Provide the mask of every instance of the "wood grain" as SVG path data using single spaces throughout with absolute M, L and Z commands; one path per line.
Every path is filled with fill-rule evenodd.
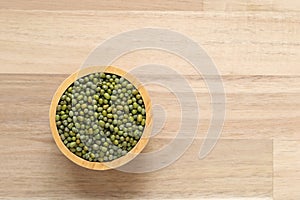
M 113 0 L 109 1 L 101 0 L 86 0 L 83 2 L 79 0 L 55 0 L 50 2 L 45 0 L 40 1 L 36 0 L 27 0 L 26 2 L 18 0 L 8 1 L 10 0 L 4 0 L 0 2 L 0 8 L 5 9 L 13 9 L 36 10 L 163 10 L 161 11 L 170 10 L 175 10 L 180 11 L 189 10 L 198 11 L 202 10 L 202 0 L 197 1 L 195 0 L 179 0 L 175 3 L 171 0 L 163 0 L 165 1 L 157 0 L 148 1 L 146 0 L 125 0 L 127 1 L 119 0 Z
M 275 140 L 274 143 L 274 199 L 285 199 L 296 200 L 300 198 L 299 188 L 300 182 L 300 159 L 299 161 L 300 153 L 300 140 L 293 140 L 295 141 L 287 140 Z
M 237 76 L 230 75 L 222 77 L 226 87 L 227 105 L 227 111 L 225 124 L 221 137 L 225 139 L 300 139 L 299 135 L 300 103 L 299 87 L 300 76 Z M 0 74 L 0 90 L 1 94 L 0 103 L 0 120 L 3 124 L 0 128 L 0 132 L 6 135 L 16 132 L 20 133 L 24 130 L 28 131 L 32 130 L 33 126 L 40 130 L 49 129 L 48 116 L 48 112 L 52 97 L 60 84 L 69 75 L 56 75 L 38 74 L 34 75 L 24 74 Z M 149 93 L 153 103 L 162 105 L 169 112 L 165 126 L 157 136 L 160 138 L 173 138 L 178 128 L 177 124 L 180 122 L 180 108 L 174 95 L 168 95 L 169 91 L 164 90 L 155 86 L 147 85 L 145 86 Z M 209 92 L 205 87 L 203 80 L 197 76 L 188 76 L 186 80 L 191 80 L 196 88 L 195 93 L 198 98 L 201 115 L 200 116 L 200 125 L 197 137 L 202 138 L 206 137 L 207 132 L 211 117 L 210 100 Z M 154 80 L 168 78 L 167 76 L 155 76 L 149 75 Z M 163 121 L 164 117 L 153 113 L 154 117 L 158 121 Z M 15 112 L 6 112 L 7 109 Z M 264 84 L 269 85 L 264 88 Z M 202 87 L 197 83 L 201 83 Z M 285 82 L 286 86 L 282 86 Z
M 0 9 L 13 9 L 36 10 L 145 10 L 180 11 L 258 11 L 279 11 L 281 12 L 300 11 L 300 5 L 299 1 L 291 0 L 217 0 L 179 0 L 175 1 L 169 0 L 154 0 L 150 1 L 144 0 L 125 0 L 127 1 L 117 0 L 106 1 L 102 0 L 85 0 L 84 2 L 77 0 L 55 0 L 50 2 L 45 0 L 28 0 L 25 2 L 21 0 L 2 0 L 0 3 Z
M 146 176 L 135 177 L 142 186 L 144 195 L 149 195 L 153 198 L 178 198 L 178 194 L 181 198 L 195 198 L 215 196 L 235 196 L 244 197 L 259 196 L 263 199 L 270 199 L 272 195 L 273 146 L 271 138 L 298 138 L 299 118 L 295 118 L 295 124 L 290 123 L 286 125 L 277 123 L 284 116 L 278 115 L 278 120 L 272 111 L 276 101 L 283 107 L 278 112 L 283 114 L 288 105 L 295 100 L 295 96 L 282 99 L 282 94 L 268 96 L 267 94 L 252 93 L 250 97 L 246 92 L 247 105 L 241 106 L 239 102 L 243 99 L 244 94 L 234 93 L 229 95 L 231 99 L 228 103 L 230 112 L 240 111 L 236 116 L 228 114 L 222 138 L 215 147 L 221 150 L 214 149 L 210 156 L 217 156 L 212 160 L 197 161 L 195 157 L 201 145 L 201 138 L 194 144 L 192 152 L 187 154 L 186 160 L 175 162 L 181 166 L 185 164 L 197 166 L 197 170 L 186 166 L 191 170 L 176 176 L 177 164 L 171 166 L 172 170 L 166 169 Z M 95 180 L 96 175 L 92 174 L 82 180 L 78 178 L 79 174 L 91 173 L 87 171 L 80 172 L 82 168 L 76 168 L 73 163 L 67 161 L 59 151 L 52 141 L 47 115 L 52 96 L 58 86 L 68 75 L 55 75 L 1 74 L 0 79 L 0 90 L 3 95 L 0 100 L 1 110 L 0 118 L 1 126 L 0 131 L 2 138 L 1 142 L 10 144 L 1 157 L 6 160 L 1 165 L 1 170 L 6 172 L 10 169 L 9 173 L 3 173 L 1 178 L 11 180 L 0 192 L 0 196 L 9 197 L 41 197 L 45 194 L 50 197 L 55 198 L 62 194 L 57 191 L 58 189 L 54 181 L 46 184 L 44 179 L 37 175 L 49 176 L 56 171 L 56 164 L 67 170 L 74 171 L 72 177 L 86 183 L 80 186 L 81 190 L 76 193 L 68 187 L 61 190 L 76 199 L 80 197 L 90 186 L 94 187 L 99 186 L 104 193 L 91 192 L 90 200 L 97 197 L 110 198 L 109 194 L 116 191 L 103 188 L 103 179 Z M 170 121 L 155 138 L 151 140 L 145 152 L 161 148 L 168 143 L 175 132 L 174 125 L 178 119 L 175 110 L 168 120 Z M 275 178 L 275 187 L 287 187 L 289 170 L 286 175 L 280 167 L 288 154 L 280 155 L 280 149 L 286 146 L 281 144 L 275 157 L 278 164 L 275 168 L 277 174 L 282 174 Z M 170 103 L 166 105 L 174 109 L 171 96 L 165 99 L 164 94 L 150 87 L 149 91 L 152 96 L 156 96 L 162 104 Z M 180 184 L 189 185 L 188 191 L 180 196 L 179 191 L 166 189 L 169 182 L 175 181 L 175 186 L 180 179 Z M 35 185 L 23 188 L 16 195 L 9 195 L 11 184 L 28 184 L 32 182 L 43 183 L 39 186 Z M 106 180 L 112 177 L 121 177 L 122 183 L 130 179 L 131 175 L 115 172 L 111 172 L 104 176 Z M 165 181 L 166 186 L 158 188 L 152 187 L 153 179 Z M 201 126 L 198 136 L 203 139 L 209 120 L 204 120 L 205 127 Z M 240 83 L 249 84 L 242 78 L 225 76 L 224 81 L 240 80 Z M 43 161 L 34 168 L 28 164 L 44 156 Z M 265 103 L 266 101 L 254 101 L 262 97 L 271 98 L 274 104 Z M 245 112 L 249 104 L 253 106 L 253 111 L 258 110 L 256 115 Z M 134 188 L 126 193 L 128 198 L 136 198 Z M 58 184 L 63 185 L 72 181 L 67 178 L 67 172 L 61 172 L 66 174 L 61 180 L 67 181 Z M 20 159 L 24 162 L 22 166 L 26 165 L 25 169 L 21 170 L 16 168 Z M 24 178 L 32 169 L 36 169 L 36 174 L 27 179 Z M 297 196 L 296 189 L 288 185 L 292 195 Z M 291 159 L 297 159 L 295 152 L 291 150 Z M 287 131 L 284 126 L 288 129 L 294 128 L 294 135 Z M 244 187 L 237 190 L 238 185 L 242 180 Z M 193 171 L 194 177 L 185 179 Z M 264 175 L 258 175 L 261 168 Z M 277 192 L 279 196 L 288 194 Z M 33 188 L 37 188 L 37 191 L 32 194 Z M 272 129 L 278 125 L 281 129 Z M 226 161 L 221 161 L 223 157 L 227 157 Z M 234 124 L 239 124 L 240 128 L 235 127 Z M 6 110 L 14 110 L 14 112 L 6 112 Z M 98 183 L 93 186 L 91 181 Z M 200 105 L 206 101 L 200 100 Z M 285 118 L 290 118 L 287 112 Z M 188 184 L 193 182 L 193 188 Z M 12 154 L 14 159 L 9 160 Z M 297 184 L 297 175 L 294 180 Z M 123 188 L 122 184 L 116 187 Z M 265 77 L 267 82 L 270 77 Z M 257 75 L 251 78 L 257 79 Z M 206 93 L 198 93 L 202 96 Z M 228 168 L 229 162 L 232 168 Z M 150 192 L 145 188 L 151 188 Z M 13 138 L 18 138 L 14 142 Z M 257 185 L 257 181 L 262 185 Z M 167 132 L 172 133 L 168 136 Z M 16 175 L 12 174 L 17 171 Z M 273 124 L 269 124 L 272 120 Z M 240 164 L 242 168 L 238 168 Z
M 300 74 L 299 64 L 300 60 L 300 41 L 299 34 L 300 28 L 299 23 L 300 13 L 288 13 L 282 14 L 278 17 L 276 13 L 268 12 L 236 12 L 232 13 L 222 12 L 137 12 L 126 12 L 120 11 L 116 12 L 78 11 L 11 11 L 3 10 L 0 14 L 0 45 L 1 73 L 66 73 L 70 74 L 78 69 L 93 49 L 106 39 L 121 32 L 147 27 L 155 27 L 166 28 L 183 34 L 199 43 L 213 60 L 222 75 L 230 74 L 273 75 L 291 75 Z M 174 56 L 162 54 L 159 58 L 155 52 L 144 52 L 150 58 L 146 60 L 138 54 L 131 56 L 141 63 L 151 59 L 161 60 L 162 64 L 166 63 L 170 66 L 180 66 L 181 62 L 177 63 L 179 58 L 173 60 Z
M 299 1 L 289 0 L 225 0 L 221 1 L 217 0 L 204 0 L 203 3 L 203 10 L 222 11 L 257 11 L 255 12 L 264 11 L 271 11 L 284 12 L 299 11 L 300 7 L 300 5 Z
M 162 170 L 153 173 L 139 174 L 124 173 L 116 170 L 99 172 L 85 169 L 76 165 L 63 156 L 57 148 L 48 130 L 39 130 L 39 137 L 32 137 L 32 133 L 28 131 L 21 134 L 12 134 L 3 138 L 1 142 L 10 144 L 1 156 L 1 170 L 6 172 L 0 174 L 1 180 L 6 180 L 5 184 L 1 184 L 0 193 L 0 199 L 15 198 L 41 198 L 58 199 L 64 196 L 73 199 L 158 199 L 196 199 L 221 197 L 260 197 L 260 199 L 270 199 L 272 195 L 272 142 L 268 140 L 220 140 L 215 150 L 204 160 L 198 160 L 197 155 L 202 140 L 195 141 L 191 148 L 186 152 L 184 156 L 172 165 Z M 156 149 L 155 145 L 166 142 L 161 139 L 153 139 L 147 147 Z
M 48 111 L 52 96 L 60 83 L 68 75 L 32 75 L 2 74 L 0 80 L 0 90 L 3 95 L 0 99 L 1 108 L 0 121 L 1 144 L 9 144 L 1 156 L 2 161 L 0 166 L 2 172 L 0 176 L 1 180 L 7 180 L 0 190 L 0 198 L 46 198 L 57 199 L 66 194 L 71 199 L 80 199 L 84 197 L 88 199 L 101 198 L 108 199 L 121 198 L 119 191 L 123 191 L 122 198 L 140 199 L 141 196 L 155 198 L 197 198 L 195 199 L 214 197 L 254 197 L 258 196 L 262 199 L 270 199 L 272 195 L 272 177 L 273 145 L 270 139 L 222 139 L 206 160 L 198 160 L 197 156 L 202 140 L 198 139 L 179 161 L 167 168 L 153 173 L 137 175 L 129 174 L 113 171 L 97 174 L 75 165 L 69 161 L 61 154 L 53 141 L 48 123 Z M 156 150 L 166 145 L 170 140 L 158 134 L 149 144 L 145 152 Z M 133 182 L 137 183 L 126 190 L 122 189 Z M 187 186 L 182 194 L 182 185 Z M 6 112 L 6 110 L 14 110 L 14 112 Z M 110 180 L 118 180 L 115 184 Z M 16 187 L 18 188 L 18 193 L 14 192 Z M 173 127 L 165 127 L 169 130 Z M 173 185 L 170 189 L 169 183 Z M 243 187 L 239 187 L 242 182 Z
M 300 7 L 299 1 L 291 0 L 190 0 L 172 1 L 120 0 L 104 1 L 88 0 L 84 3 L 74 0 L 37 1 L 3 0 L 0 4 L 0 62 L 0 144 L 2 148 L 0 167 L 0 199 L 113 199 L 277 199 L 298 200 L 300 179 L 299 169 L 300 125 L 300 39 L 299 35 Z M 172 67 L 184 77 L 194 89 L 200 110 L 200 125 L 197 131 L 197 137 L 192 145 L 178 161 L 166 168 L 152 173 L 140 174 L 129 174 L 118 171 L 96 172 L 82 168 L 72 163 L 60 153 L 52 138 L 49 125 L 48 112 L 52 97 L 57 88 L 66 77 L 78 69 L 93 49 L 108 38 L 119 33 L 145 27 L 157 27 L 169 29 L 183 34 L 200 44 L 213 60 L 221 75 L 226 92 L 226 119 L 220 140 L 208 156 L 200 161 L 197 156 L 206 135 L 211 117 L 211 104 L 210 95 L 204 81 L 189 64 L 182 59 L 164 51 L 143 50 L 125 55 L 114 61 L 114 65 L 128 69 L 150 63 L 157 63 Z M 171 141 L 177 132 L 180 119 L 180 107 L 174 95 L 164 88 L 157 85 L 146 85 L 153 101 L 162 104 L 168 116 L 160 131 L 151 139 L 144 152 L 150 152 L 162 148 Z M 177 81 L 165 75 L 159 76 L 148 74 L 155 80 Z M 164 120 L 163 116 L 154 113 L 154 120 Z M 214 80 L 215 76 L 211 75 L 207 78 Z

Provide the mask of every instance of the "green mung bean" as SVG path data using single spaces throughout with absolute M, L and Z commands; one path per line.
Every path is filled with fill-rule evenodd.
M 121 157 L 125 155 L 137 144 L 141 137 L 146 123 L 146 117 L 145 106 L 141 95 L 134 85 L 124 78 L 114 74 L 106 73 L 93 73 L 78 79 L 68 87 L 61 97 L 56 109 L 55 121 L 61 139 L 65 146 L 74 154 L 86 160 L 93 162 L 108 162 Z

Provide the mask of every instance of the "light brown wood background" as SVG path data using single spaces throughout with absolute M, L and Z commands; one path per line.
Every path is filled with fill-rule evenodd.
M 0 140 L 1 150 L 0 159 L 0 199 L 194 199 L 273 199 L 296 200 L 300 199 L 300 48 L 300 2 L 295 0 L 182 0 L 178 1 L 164 0 L 132 0 L 124 1 L 118 0 L 104 1 L 88 0 L 84 2 L 77 0 L 59 0 L 49 1 L 27 0 L 1 0 L 0 5 Z M 78 69 L 89 53 L 100 43 L 111 36 L 121 32 L 144 27 L 156 27 L 165 28 L 182 33 L 201 44 L 214 61 L 223 78 L 227 97 L 226 120 L 221 138 L 212 152 L 203 160 L 198 160 L 197 154 L 207 131 L 211 115 L 209 93 L 202 79 L 195 75 L 189 65 L 173 55 L 147 50 L 129 54 L 115 61 L 114 65 L 125 66 L 136 66 L 153 62 L 174 67 L 185 75 L 195 89 L 202 115 L 197 138 L 182 158 L 169 167 L 152 173 L 142 174 L 128 174 L 117 171 L 96 172 L 81 168 L 72 163 L 60 153 L 51 136 L 48 117 L 48 112 L 52 96 L 59 85 L 68 75 Z M 155 101 L 162 103 L 168 111 L 168 119 L 163 129 L 149 144 L 145 151 L 150 151 L 166 145 L 175 133 L 178 120 L 178 105 L 174 97 L 161 87 L 149 86 L 148 90 Z

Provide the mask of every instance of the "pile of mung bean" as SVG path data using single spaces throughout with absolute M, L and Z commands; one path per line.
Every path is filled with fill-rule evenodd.
M 57 106 L 56 113 L 56 126 L 61 139 L 67 148 L 76 155 L 86 160 L 93 162 L 108 162 L 121 157 L 128 153 L 137 143 L 141 138 L 146 122 L 146 115 L 145 106 L 141 95 L 135 86 L 126 79 L 117 75 L 109 73 L 93 73 L 78 79 L 68 87 L 61 97 Z

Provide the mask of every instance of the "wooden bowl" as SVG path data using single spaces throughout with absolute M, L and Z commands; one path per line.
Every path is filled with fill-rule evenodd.
M 62 153 L 69 159 L 75 163 L 83 167 L 94 170 L 102 170 L 113 169 L 121 166 L 125 164 L 135 158 L 144 148 L 147 144 L 150 136 L 152 124 L 151 102 L 147 92 L 140 82 L 134 77 L 128 73 L 118 68 L 110 66 L 106 67 L 101 67 L 98 66 L 94 67 L 85 68 L 74 73 L 64 80 L 62 84 L 58 88 L 52 100 L 49 113 L 50 121 L 50 126 L 54 140 L 55 140 L 56 144 Z M 118 75 L 124 77 L 136 87 L 140 93 L 144 102 L 146 111 L 146 122 L 145 126 L 144 131 L 140 139 L 134 147 L 125 155 L 112 161 L 108 162 L 91 162 L 81 158 L 71 152 L 64 144 L 61 139 L 56 126 L 56 121 L 55 119 L 57 106 L 61 97 L 67 88 L 79 78 L 95 72 L 104 72 Z

